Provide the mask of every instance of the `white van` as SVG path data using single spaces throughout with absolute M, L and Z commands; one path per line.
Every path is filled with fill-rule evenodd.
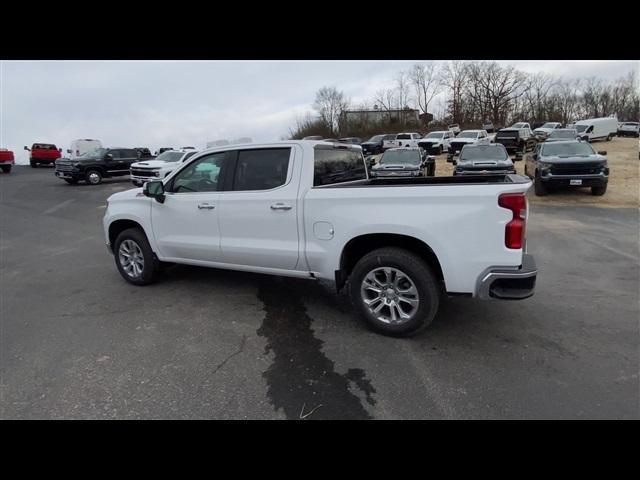
M 67 149 L 67 153 L 70 159 L 74 159 L 90 151 L 98 148 L 102 148 L 103 146 L 100 140 L 92 139 L 78 139 L 73 141 L 72 141 L 69 149 Z
M 604 118 L 596 118 L 578 121 L 571 127 L 576 129 L 579 137 L 583 140 L 589 141 L 606 139 L 608 141 L 617 134 L 618 122 L 617 117 L 606 117 Z

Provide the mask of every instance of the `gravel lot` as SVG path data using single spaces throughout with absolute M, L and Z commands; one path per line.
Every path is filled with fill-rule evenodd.
M 606 143 L 612 170 L 611 184 L 604 198 L 568 193 L 533 200 L 528 233 L 529 247 L 540 267 L 536 296 L 521 302 L 482 302 L 470 299 L 445 300 L 434 324 L 417 338 L 398 340 L 371 333 L 352 315 L 347 300 L 308 281 L 182 266 L 171 269 L 159 283 L 142 289 L 123 282 L 104 246 L 101 221 L 108 195 L 131 187 L 126 178 L 110 180 L 99 186 L 70 186 L 54 177 L 52 168 L 17 167 L 10 175 L 0 175 L 0 418 L 122 418 L 311 419 L 556 418 L 640 418 L 638 403 L 639 330 L 637 168 L 637 139 L 616 139 Z M 451 167 L 439 158 L 438 174 Z

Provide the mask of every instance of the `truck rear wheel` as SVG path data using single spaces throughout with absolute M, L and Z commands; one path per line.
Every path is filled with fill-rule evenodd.
M 37 162 L 32 160 L 30 160 L 30 166 L 33 168 L 37 168 Z
M 354 268 L 349 279 L 349 291 L 352 303 L 373 330 L 391 336 L 406 336 L 413 335 L 425 328 L 432 322 L 438 310 L 440 293 L 437 280 L 430 267 L 420 257 L 409 251 L 394 247 L 387 247 L 374 250 L 360 259 Z
M 113 250 L 117 268 L 123 278 L 130 283 L 140 286 L 148 285 L 156 279 L 156 275 L 158 271 L 159 263 L 152 250 L 144 232 L 138 228 L 131 228 L 125 230 L 119 234 L 114 243 Z
M 2 165 L 1 168 L 4 174 L 5 173 L 10 173 L 11 169 L 11 165 Z

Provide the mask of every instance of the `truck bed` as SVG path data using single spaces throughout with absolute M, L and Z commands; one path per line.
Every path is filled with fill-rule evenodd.
M 488 175 L 464 175 L 440 177 L 431 177 L 385 178 L 379 177 L 336 184 L 313 187 L 316 188 L 347 188 L 370 187 L 403 186 L 456 185 L 475 185 L 498 184 L 525 184 L 531 181 L 529 178 L 515 174 L 504 174 Z

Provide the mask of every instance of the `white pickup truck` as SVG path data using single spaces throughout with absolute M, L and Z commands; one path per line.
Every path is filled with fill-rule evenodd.
M 320 280 L 334 284 L 338 291 L 346 286 L 355 307 L 374 330 L 391 335 L 411 335 L 429 324 L 436 314 L 441 295 L 462 295 L 481 298 L 522 299 L 533 295 L 537 271 L 532 257 L 526 253 L 525 238 L 528 205 L 525 194 L 532 184 L 529 179 L 518 175 L 394 178 L 369 178 L 360 147 L 319 141 L 287 141 L 275 143 L 219 147 L 198 152 L 164 179 L 145 183 L 144 187 L 117 193 L 108 198 L 103 224 L 108 250 L 114 255 L 117 268 L 124 279 L 137 286 L 152 283 L 163 262 L 177 263 Z
M 394 140 L 386 141 L 384 143 L 384 149 L 404 147 L 417 148 L 419 140 L 423 137 L 419 133 L 411 132 L 406 133 L 397 133 Z

